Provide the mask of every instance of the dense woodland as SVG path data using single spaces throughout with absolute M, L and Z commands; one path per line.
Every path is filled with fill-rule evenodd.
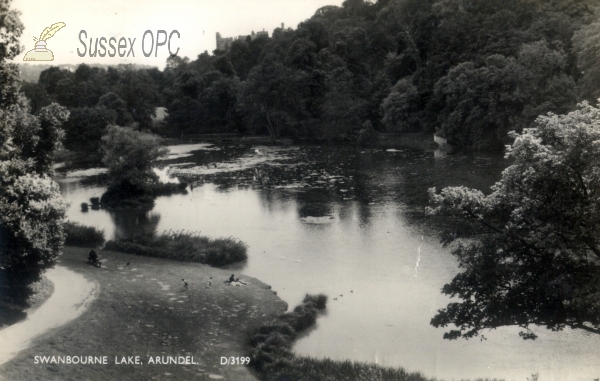
M 33 113 L 54 101 L 68 108 L 71 116 L 66 124 L 66 145 L 98 144 L 106 126 L 137 124 L 138 128 L 172 136 L 207 133 L 267 134 L 273 137 L 313 138 L 330 141 L 353 141 L 369 126 L 380 132 L 437 132 L 459 147 L 483 149 L 502 148 L 508 141 L 508 131 L 526 128 L 541 114 L 570 112 L 581 100 L 595 101 L 600 95 L 600 20 L 596 12 L 597 0 L 381 0 L 374 2 L 346 0 L 341 7 L 325 6 L 295 29 L 276 29 L 270 37 L 234 41 L 229 51 L 204 52 L 194 60 L 174 56 L 169 58 L 164 71 L 121 66 L 105 69 L 82 64 L 73 72 L 55 67 L 42 71 L 38 83 L 23 83 L 23 90 L 30 99 Z M 151 117 L 156 106 L 168 108 L 168 118 L 162 126 L 153 125 Z

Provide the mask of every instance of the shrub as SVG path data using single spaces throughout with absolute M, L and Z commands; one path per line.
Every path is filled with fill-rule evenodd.
M 99 246 L 103 244 L 105 240 L 104 234 L 104 230 L 100 230 L 94 227 L 84 225 L 74 222 L 67 221 L 64 225 L 64 231 L 66 235 L 65 244 L 75 246 Z
M 275 319 L 269 323 L 263 324 L 257 331 L 257 335 L 262 335 L 267 336 L 273 333 L 279 333 L 287 336 L 292 339 L 296 339 L 296 332 L 292 326 L 288 323 L 279 319 Z
M 6 270 L 11 282 L 19 282 L 25 285 L 38 280 L 41 275 L 46 269 L 51 268 L 62 251 L 64 240 L 63 222 L 66 211 L 66 203 L 61 197 L 58 185 L 47 175 L 40 176 L 35 173 L 24 174 L 20 165 L 24 163 L 15 161 L 11 162 L 0 162 L 0 268 Z
M 327 358 L 323 359 L 317 359 L 305 357 L 293 356 L 293 362 L 297 365 L 292 372 L 296 372 L 296 369 L 301 369 L 301 375 L 293 379 L 330 381 L 341 380 L 366 381 L 432 381 L 418 372 L 410 373 L 401 368 L 396 368 L 386 367 L 376 364 L 372 364 L 360 362 L 342 361 L 335 361 Z M 282 372 L 282 376 L 286 377 L 288 372 Z
M 297 332 L 303 331 L 305 329 L 310 327 L 316 323 L 317 313 L 318 315 L 317 309 L 312 305 L 312 301 L 308 303 L 304 303 L 294 308 L 293 312 L 288 313 L 284 314 L 280 317 L 281 320 L 289 323 L 294 329 Z
M 215 239 L 184 231 L 175 232 L 169 231 L 160 235 L 150 234 L 141 235 L 130 238 L 123 238 L 116 241 L 108 241 L 104 249 L 119 251 L 131 254 L 164 258 L 182 261 L 197 262 L 217 266 L 222 266 L 247 260 L 247 245 L 241 241 L 233 238 L 219 238 Z
M 365 381 L 433 381 L 418 373 L 409 373 L 401 368 L 391 368 L 373 364 L 345 361 L 336 361 L 329 359 L 316 359 L 305 357 L 295 356 L 291 350 L 294 340 L 298 337 L 298 333 L 315 324 L 318 311 L 326 308 L 327 296 L 323 294 L 313 295 L 307 294 L 302 303 L 295 307 L 293 311 L 281 315 L 277 318 L 264 324 L 257 329 L 249 342 L 253 348 L 250 353 L 251 360 L 250 364 L 259 372 L 261 379 L 271 381 L 291 381 L 310 380 L 333 381 L 342 380 Z
M 290 351 L 294 341 L 297 337 L 298 333 L 315 324 L 318 313 L 317 305 L 324 309 L 327 298 L 324 294 L 312 295 L 307 294 L 303 302 L 292 311 L 281 315 L 277 318 L 259 327 L 249 342 L 253 348 L 250 355 L 252 359 L 251 364 L 257 370 L 267 379 L 272 380 L 281 379 L 296 380 L 298 373 L 297 365 L 294 361 L 294 354 Z
M 314 295 L 306 294 L 304 300 L 303 298 L 303 303 L 312 303 L 315 307 L 316 309 L 320 310 L 325 309 L 327 301 L 327 296 L 323 294 Z
M 374 144 L 378 141 L 379 137 L 377 131 L 373 127 L 370 121 L 366 121 L 363 125 L 361 130 L 358 132 L 357 141 L 358 146 L 368 146 Z

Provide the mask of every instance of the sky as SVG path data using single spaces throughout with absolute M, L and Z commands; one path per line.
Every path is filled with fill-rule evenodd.
M 263 30 L 268 31 L 270 36 L 275 28 L 284 23 L 286 28 L 296 28 L 299 23 L 312 16 L 316 10 L 325 5 L 341 5 L 342 0 L 152 0 L 13 0 L 11 8 L 21 11 L 21 20 L 26 27 L 20 41 L 24 51 L 14 61 L 22 62 L 25 53 L 35 47 L 34 37 L 39 37 L 44 28 L 63 21 L 66 25 L 47 41 L 47 48 L 54 53 L 54 61 L 30 62 L 34 64 L 61 64 L 98 63 L 109 64 L 132 63 L 155 66 L 163 68 L 169 53 L 167 45 L 156 47 L 158 30 L 165 30 L 167 35 L 176 30 L 180 34 L 173 33 L 171 39 L 171 51 L 175 52 L 179 48 L 178 55 L 192 60 L 205 51 L 211 53 L 216 47 L 216 31 L 224 37 L 244 35 Z M 89 46 L 90 37 L 93 42 L 103 37 L 107 39 L 105 57 L 90 57 Z M 108 39 L 115 37 L 117 48 L 119 39 L 123 37 L 127 46 L 122 52 L 125 57 L 119 57 L 118 50 L 109 48 Z M 129 39 L 134 40 L 132 52 L 135 56 L 130 53 Z M 167 36 L 160 34 L 160 40 L 165 40 Z M 115 57 L 111 58 L 107 54 L 115 52 Z M 85 49 L 79 38 L 85 42 Z M 85 29 L 86 35 L 79 33 Z M 144 35 L 147 30 L 153 31 Z

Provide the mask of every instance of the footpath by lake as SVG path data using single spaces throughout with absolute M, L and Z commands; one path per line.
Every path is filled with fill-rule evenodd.
M 450 379 L 487 377 L 523 380 L 535 373 L 558 380 L 596 377 L 599 372 L 598 339 L 578 332 L 552 332 L 541 329 L 539 340 L 525 342 L 510 327 L 486 334 L 489 340 L 449 341 L 441 339 L 444 331 L 428 325 L 432 316 L 449 301 L 439 291 L 459 270 L 455 260 L 439 242 L 439 231 L 448 228 L 443 220 L 431 220 L 424 215 L 428 188 L 463 185 L 487 191 L 507 165 L 500 153 L 459 153 L 444 156 L 435 150 L 401 145 L 371 148 L 348 146 L 274 146 L 199 143 L 171 146 L 170 156 L 160 164 L 159 174 L 166 181 L 184 181 L 192 185 L 186 194 L 158 198 L 152 210 L 143 212 L 92 210 L 83 213 L 79 205 L 101 195 L 106 186 L 106 174 L 98 164 L 70 162 L 58 169 L 56 178 L 63 194 L 71 203 L 67 219 L 104 229 L 109 239 L 144 232 L 189 230 L 213 237 L 234 237 L 249 244 L 249 260 L 231 270 L 262 280 L 272 286 L 289 306 L 298 304 L 306 293 L 327 293 L 330 297 L 327 314 L 318 320 L 317 327 L 295 345 L 294 350 L 301 355 L 363 361 L 419 371 L 430 377 Z

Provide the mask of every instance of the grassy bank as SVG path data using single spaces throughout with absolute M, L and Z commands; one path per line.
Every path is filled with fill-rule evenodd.
M 0 270 L 0 328 L 14 324 L 25 319 L 29 313 L 31 313 L 41 306 L 53 293 L 54 286 L 46 277 L 42 277 L 39 281 L 32 284 L 26 287 L 20 287 L 15 291 L 15 285 L 6 281 L 3 270 Z
M 276 296 L 266 285 L 255 279 L 241 276 L 247 286 L 235 287 L 222 283 L 231 275 L 230 271 L 193 263 L 186 263 L 146 257 L 132 257 L 105 250 L 96 250 L 104 266 L 100 269 L 86 263 L 89 249 L 66 247 L 60 265 L 82 274 L 91 281 L 99 285 L 97 298 L 79 318 L 44 334 L 14 359 L 0 367 L 0 375 L 7 380 L 89 380 L 93 381 L 116 380 L 199 380 L 222 379 L 237 381 L 257 380 L 255 373 L 244 365 L 220 365 L 221 356 L 245 357 L 251 349 L 246 338 L 266 319 L 271 319 L 287 309 L 287 305 Z M 108 356 L 108 365 L 34 364 L 35 355 L 44 356 Z M 194 356 L 195 365 L 152 365 L 147 362 L 150 356 L 178 356 Z M 114 356 L 139 356 L 143 365 L 115 365 Z M 189 284 L 184 288 L 183 279 Z
M 178 232 L 168 231 L 158 235 L 140 235 L 135 237 L 106 242 L 105 249 L 119 251 L 130 254 L 156 257 L 189 262 L 195 262 L 217 266 L 222 266 L 247 260 L 247 246 L 242 242 L 233 238 L 210 238 L 191 232 Z
M 307 294 L 302 303 L 295 307 L 293 311 L 284 313 L 260 326 L 251 337 L 250 342 L 253 348 L 250 355 L 251 359 L 251 366 L 261 374 L 263 380 L 300 380 L 301 369 L 295 361 L 295 357 L 291 351 L 292 346 L 299 333 L 315 324 L 319 310 L 325 310 L 327 298 L 324 294 L 312 295 Z
M 64 230 L 66 235 L 65 245 L 74 246 L 96 247 L 100 246 L 104 243 L 105 239 L 104 231 L 90 226 L 86 226 L 79 223 L 67 221 L 64 226 Z
M 417 372 L 408 372 L 401 368 L 384 367 L 376 364 L 360 362 L 342 361 L 336 361 L 329 359 L 317 359 L 306 357 L 295 356 L 292 361 L 295 367 L 300 371 L 296 373 L 298 380 L 309 380 L 332 381 L 344 380 L 363 381 L 435 381 L 432 379 L 428 378 Z
M 262 380 L 267 381 L 283 380 L 288 381 L 338 381 L 342 380 L 355 381 L 434 381 L 417 372 L 408 372 L 401 368 L 385 367 L 375 364 L 346 361 L 336 361 L 329 359 L 316 359 L 307 357 L 297 356 L 292 353 L 292 345 L 300 333 L 315 324 L 319 311 L 326 308 L 327 296 L 321 295 L 306 295 L 302 303 L 295 307 L 293 311 L 285 313 L 259 327 L 249 341 L 253 348 L 251 352 L 251 366 L 259 372 Z

